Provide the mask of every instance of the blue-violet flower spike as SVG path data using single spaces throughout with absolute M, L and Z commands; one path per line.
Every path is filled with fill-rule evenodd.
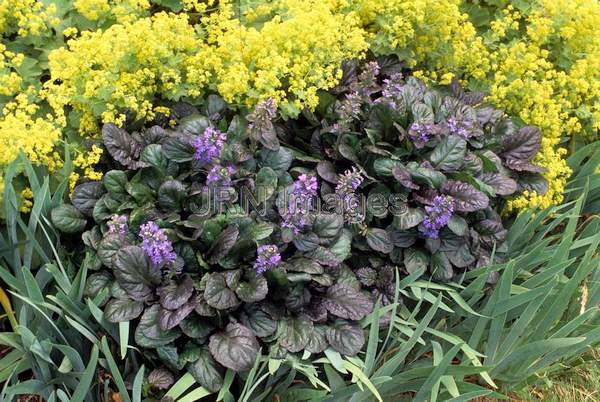
M 428 238 L 435 239 L 439 238 L 439 231 L 442 227 L 446 226 L 454 211 L 453 202 L 452 197 L 446 196 L 438 195 L 434 197 L 431 207 L 426 205 L 425 209 L 428 214 L 423 221 L 421 230 Z
M 307 224 L 307 216 L 313 200 L 317 195 L 317 188 L 318 186 L 316 177 L 303 174 L 302 173 L 294 183 L 292 192 L 285 212 L 282 217 L 283 217 L 282 227 L 287 228 L 291 228 L 295 234 L 299 234 L 304 226 Z
M 222 151 L 227 138 L 227 134 L 211 127 L 207 127 L 202 134 L 197 137 L 193 142 L 193 146 L 195 150 L 194 158 L 198 161 L 204 163 L 210 162 L 220 157 Z
M 167 237 L 163 229 L 159 228 L 157 224 L 151 221 L 150 221 L 140 226 L 140 235 L 143 239 L 142 248 L 155 266 L 160 266 L 172 263 L 176 260 L 177 256 L 173 249 L 171 241 Z
M 235 172 L 235 168 L 232 165 L 224 166 L 217 164 L 216 163 L 209 171 L 207 175 L 206 184 L 208 186 L 214 187 L 215 186 L 221 186 L 226 187 L 230 186 L 232 182 L 231 177 Z
M 127 232 L 127 215 L 119 215 L 115 214 L 111 216 L 111 220 L 107 222 L 108 228 L 108 233 L 113 234 L 118 234 L 124 236 Z
M 263 245 L 258 247 L 257 252 L 257 258 L 254 264 L 254 268 L 257 274 L 260 275 L 269 270 L 274 268 L 278 266 L 281 261 L 281 256 L 279 253 L 278 247 L 275 245 Z

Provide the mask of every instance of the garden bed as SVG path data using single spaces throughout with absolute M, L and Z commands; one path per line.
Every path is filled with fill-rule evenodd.
M 600 16 L 600 6 L 592 1 L 569 0 L 564 12 L 553 2 L 491 4 L 454 1 L 359 2 L 149 2 L 77 1 L 72 4 L 24 2 L 0 5 L 3 40 L 1 149 L 0 302 L 4 332 L 0 332 L 0 381 L 4 398 L 39 398 L 50 401 L 192 401 L 465 400 L 501 397 L 530 387 L 584 356 L 600 342 L 598 267 L 600 191 L 598 129 L 600 82 L 595 64 L 600 46 L 591 26 Z

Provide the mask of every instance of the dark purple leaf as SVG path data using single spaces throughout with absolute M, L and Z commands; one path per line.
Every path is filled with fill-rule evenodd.
M 50 217 L 53 225 L 63 233 L 75 233 L 83 231 L 87 223 L 85 217 L 73 205 L 67 204 L 62 204 L 52 209 Z
M 539 195 L 544 195 L 548 190 L 548 181 L 540 175 L 532 174 L 523 174 L 518 177 L 518 181 L 519 191 L 528 191 L 537 193 Z
M 403 231 L 418 226 L 422 222 L 425 217 L 424 211 L 420 208 L 406 208 L 406 210 L 399 214 L 395 215 L 393 221 L 392 226 L 396 229 Z
M 89 276 L 86 282 L 84 292 L 84 296 L 89 297 L 93 299 L 102 291 L 106 289 L 110 289 L 110 286 L 113 281 L 113 277 L 109 272 L 105 271 L 100 271 Z M 101 304 L 105 303 L 111 295 L 107 294 L 107 296 L 103 299 Z
M 129 299 L 111 299 L 104 308 L 104 316 L 107 321 L 114 323 L 124 322 L 132 320 L 138 317 L 143 312 L 144 308 L 143 302 L 134 301 Z
M 468 229 L 468 225 L 465 219 L 455 214 L 450 217 L 450 218 L 447 224 L 448 229 L 449 229 L 455 234 L 459 236 L 463 236 L 467 233 Z
M 87 182 L 77 185 L 74 189 L 71 198 L 72 204 L 83 214 L 87 216 L 91 216 L 96 203 L 106 191 L 102 183 L 98 182 Z
M 162 150 L 165 156 L 169 159 L 175 162 L 181 163 L 188 162 L 193 160 L 195 151 L 193 145 L 192 147 L 191 138 L 184 138 L 184 136 L 180 136 L 179 138 L 169 138 L 162 146 Z
M 161 272 L 150 264 L 143 250 L 137 246 L 127 246 L 117 251 L 114 257 L 114 273 L 118 282 L 131 298 L 138 301 L 146 301 L 154 298 L 154 287 L 161 282 Z
M 249 370 L 255 362 L 260 347 L 254 335 L 250 329 L 240 324 L 229 324 L 224 332 L 215 334 L 210 337 L 209 346 L 210 351 L 215 360 L 224 366 L 237 372 Z
M 365 341 L 364 331 L 359 325 L 342 321 L 338 321 L 326 329 L 326 336 L 328 341 L 334 349 L 343 355 L 348 356 L 354 356 L 360 352 Z
M 403 186 L 410 189 L 418 190 L 419 186 L 412 182 L 411 175 L 407 169 L 400 165 L 396 164 L 391 171 L 394 178 Z
M 174 281 L 170 281 L 167 285 L 159 288 L 157 292 L 160 298 L 160 303 L 163 308 L 171 310 L 177 309 L 187 302 L 192 295 L 193 291 L 193 281 L 187 274 L 181 283 L 178 283 Z
M 368 244 L 373 250 L 381 252 L 385 254 L 389 254 L 393 249 L 393 244 L 391 240 L 390 234 L 385 230 L 377 228 L 372 228 L 367 231 L 366 238 Z
M 373 301 L 363 293 L 346 285 L 338 283 L 327 290 L 326 296 L 324 299 L 324 305 L 330 313 L 344 319 L 359 320 L 363 318 L 373 310 Z
M 538 153 L 541 143 L 541 134 L 539 128 L 532 126 L 524 126 L 515 133 L 504 138 L 502 145 L 502 155 L 504 158 L 508 158 L 526 161 L 530 160 Z
M 221 258 L 225 257 L 234 246 L 238 238 L 239 234 L 239 228 L 235 225 L 230 225 L 221 232 L 214 241 L 212 246 L 208 254 L 210 255 L 209 262 L 214 263 L 218 262 Z
M 251 308 L 250 311 L 243 312 L 240 317 L 240 321 L 254 333 L 258 337 L 263 338 L 272 335 L 277 329 L 278 323 L 267 313 L 261 309 L 257 308 Z
M 235 292 L 240 299 L 244 302 L 248 303 L 252 303 L 260 301 L 264 299 L 267 295 L 268 291 L 268 287 L 267 280 L 262 276 L 253 276 L 246 282 L 241 282 L 236 286 Z
M 163 330 L 167 330 L 171 329 L 175 327 L 185 319 L 195 308 L 197 304 L 195 297 L 194 296 L 183 305 L 175 310 L 169 310 L 162 308 L 159 313 L 158 318 L 159 327 Z
M 332 184 L 337 184 L 338 180 L 338 176 L 336 173 L 334 165 L 328 161 L 322 161 L 317 164 L 316 168 L 318 175 L 326 181 Z
M 179 325 L 183 333 L 187 336 L 194 339 L 199 342 L 205 339 L 212 333 L 214 329 L 214 325 L 208 320 L 196 314 L 189 314 Z
M 342 262 L 333 252 L 324 247 L 320 246 L 315 249 L 305 254 L 309 258 L 313 259 L 319 263 L 326 266 L 334 267 L 338 265 Z
M 517 182 L 510 178 L 499 173 L 483 173 L 477 178 L 491 187 L 497 195 L 507 196 L 512 194 L 517 191 Z
M 173 375 L 169 370 L 162 368 L 157 369 L 153 369 L 148 376 L 148 382 L 150 386 L 158 389 L 165 390 L 169 388 L 174 384 L 175 380 Z
M 142 148 L 141 144 L 134 139 L 131 135 L 124 130 L 111 123 L 106 123 L 102 129 L 102 136 L 104 145 L 110 154 L 115 160 L 123 165 L 132 169 L 138 169 L 147 165 L 138 161 Z
M 440 281 L 447 281 L 451 280 L 454 274 L 451 262 L 449 260 L 444 252 L 439 251 L 431 255 L 430 264 L 430 270 L 434 278 Z
M 406 248 L 412 246 L 416 241 L 418 235 L 415 231 L 399 230 L 389 230 L 391 240 L 395 247 Z
M 198 359 L 188 365 L 187 369 L 198 383 L 211 392 L 215 392 L 221 389 L 223 385 L 222 367 L 218 365 L 208 351 L 204 349 L 200 351 Z
M 165 180 L 160 186 L 158 190 L 157 196 L 158 200 L 158 204 L 163 210 L 168 211 L 179 211 L 181 207 L 181 204 L 184 199 L 186 195 L 185 188 L 182 183 L 177 180 Z
M 375 269 L 369 267 L 365 267 L 359 269 L 355 271 L 356 276 L 363 286 L 365 286 L 369 287 L 374 285 L 377 278 L 377 271 L 375 271 Z
M 138 346 L 149 348 L 155 348 L 169 344 L 179 337 L 181 333 L 178 329 L 174 329 L 167 331 L 161 329 L 158 324 L 158 316 L 160 308 L 161 308 L 159 304 L 155 304 L 145 310 L 135 331 L 135 341 Z
M 455 135 L 449 135 L 442 138 L 438 144 L 434 149 L 429 156 L 429 159 L 435 168 L 444 171 L 455 171 L 459 169 L 463 163 L 466 150 L 466 141 L 460 137 Z
M 323 352 L 327 348 L 328 344 L 326 337 L 325 338 L 326 327 L 322 326 L 323 325 L 319 325 L 314 327 L 312 331 L 309 335 L 308 343 L 307 343 L 305 348 L 308 352 L 317 354 Z
M 117 233 L 113 234 L 107 234 L 99 243 L 97 251 L 98 256 L 101 261 L 105 266 L 109 268 L 113 268 L 113 258 L 119 249 L 123 247 L 128 245 L 128 239 Z
M 284 299 L 285 306 L 290 310 L 296 311 L 303 309 L 307 305 L 308 305 L 311 299 L 311 295 L 308 288 L 304 287 L 303 283 L 299 283 L 289 289 Z M 310 280 L 310 275 L 306 275 L 306 280 L 300 282 L 305 282 Z M 300 275 L 299 273 L 294 275 Z M 288 279 L 289 277 L 292 275 L 288 275 Z
M 328 313 L 326 308 L 324 304 L 324 299 L 319 296 L 311 297 L 310 303 L 308 307 L 305 312 L 313 322 L 317 322 L 322 323 L 326 322 L 328 317 Z M 327 287 L 333 285 L 333 280 L 331 280 L 327 283 L 320 282 L 314 278 L 320 278 L 316 276 L 313 276 L 313 280 L 323 286 Z M 327 275 L 322 275 L 321 278 Z
M 243 273 L 241 269 L 237 269 L 233 270 L 228 270 L 222 273 L 225 277 L 226 285 L 233 290 L 237 287 L 239 283 Z
M 207 282 L 204 294 L 204 298 L 209 305 L 219 310 L 224 310 L 237 307 L 239 303 L 239 301 L 234 291 L 227 286 L 225 275 L 221 273 L 211 273 Z
M 317 262 L 313 260 L 307 258 L 299 257 L 300 258 L 295 258 L 291 260 L 287 261 L 287 271 L 302 272 L 308 273 L 312 275 L 317 274 L 322 274 L 324 271 L 323 267 Z
M 195 312 L 201 316 L 206 317 L 212 317 L 216 315 L 216 310 L 208 304 L 204 298 L 204 294 L 199 294 L 201 295 L 197 295 L 197 299 L 198 303 L 195 309 Z
M 408 273 L 412 273 L 420 269 L 424 270 L 427 268 L 429 261 L 428 255 L 423 251 L 417 248 L 412 247 L 405 250 L 404 254 L 404 258 L 403 262 Z
M 487 208 L 489 201 L 488 197 L 482 192 L 478 190 L 469 184 L 463 182 L 448 180 L 442 185 L 442 192 L 453 197 L 454 201 L 455 210 L 461 212 L 473 212 Z
M 533 164 L 528 161 L 521 160 L 517 159 L 507 158 L 504 161 L 504 165 L 508 168 L 512 170 L 520 172 L 539 173 L 545 173 L 546 169 Z
M 483 161 L 475 154 L 471 152 L 467 151 L 463 160 L 463 163 L 461 167 L 461 171 L 466 171 L 473 174 L 479 174 L 483 169 Z
M 306 317 L 290 318 L 283 322 L 284 329 L 280 339 L 281 346 L 293 353 L 299 352 L 304 349 L 310 340 L 310 336 L 313 330 L 313 323 Z
M 455 266 L 459 268 L 465 268 L 474 263 L 475 263 L 476 259 L 471 253 L 467 244 L 463 243 L 460 247 L 455 250 L 451 251 L 445 253 L 451 263 Z

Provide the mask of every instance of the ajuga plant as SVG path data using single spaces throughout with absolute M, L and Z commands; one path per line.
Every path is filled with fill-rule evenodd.
M 84 182 L 74 188 L 70 202 L 52 210 L 51 219 L 56 228 L 83 240 L 83 244 L 64 242 L 69 251 L 86 259 L 94 270 L 86 283 L 86 294 L 99 300 L 106 320 L 113 323 L 130 322 L 136 346 L 161 368 L 149 376 L 149 380 L 174 378 L 166 372 L 179 373 L 186 370 L 208 390 L 217 391 L 223 383 L 224 368 L 243 372 L 253 366 L 261 349 L 273 357 L 302 352 L 318 354 L 331 347 L 345 356 L 354 356 L 361 350 L 366 337 L 358 322 L 372 311 L 375 299 L 372 289 L 363 287 L 354 272 L 342 262 L 350 257 L 352 232 L 344 223 L 344 216 L 315 210 L 319 182 L 314 171 L 306 168 L 292 168 L 295 153 L 278 140 L 272 120 L 275 116 L 274 104 L 267 100 L 247 117 L 232 114 L 218 98 L 212 97 L 202 114 L 188 106 L 177 106 L 165 125 L 134 131 L 108 124 L 103 127 L 102 140 L 108 156 L 105 161 L 107 171 L 101 182 Z M 170 386 L 161 380 L 160 387 Z
M 164 371 L 187 371 L 208 390 L 218 390 L 223 383 L 224 368 L 242 372 L 252 367 L 261 348 L 275 358 L 301 352 L 319 354 L 329 347 L 348 357 L 359 353 L 366 339 L 359 321 L 369 314 L 378 300 L 385 306 L 393 300 L 397 275 L 427 269 L 434 278 L 448 281 L 460 270 L 487 264 L 492 254 L 501 255 L 506 234 L 500 216 L 503 198 L 533 186 L 539 191 L 544 185 L 539 169 L 530 163 L 539 146 L 540 136 L 536 127 L 517 127 L 498 110 L 480 104 L 483 95 L 462 92 L 457 85 L 433 91 L 411 77 L 405 81 L 399 73 L 384 75 L 373 61 L 358 75 L 348 68 L 337 98 L 323 93 L 318 111 L 295 121 L 277 122 L 274 102 L 268 99 L 246 116 L 234 113 L 217 97 L 211 96 L 201 112 L 190 106 L 176 105 L 164 123 L 140 130 L 104 125 L 101 139 L 109 157 L 103 182 L 80 183 L 73 191 L 72 201 L 51 211 L 54 225 L 65 233 L 81 233 L 85 249 L 74 248 L 98 270 L 88 279 L 86 291 L 100 300 L 107 322 L 133 322 L 135 344 L 163 368 L 150 378 L 171 378 Z
M 321 104 L 315 113 L 305 113 L 306 120 L 286 124 L 282 141 L 303 154 L 295 168 L 302 166 L 318 172 L 322 194 L 335 193 L 350 186 L 359 199 L 355 200 L 363 214 L 354 223 L 352 258 L 349 262 L 363 284 L 369 286 L 393 264 L 410 273 L 423 266 L 437 280 L 458 279 L 465 270 L 487 265 L 493 255 L 501 259 L 506 249 L 505 242 L 506 232 L 501 219 L 504 200 L 526 190 L 547 191 L 547 184 L 541 175 L 544 170 L 530 162 L 540 147 L 540 131 L 534 126 L 520 126 L 501 111 L 484 103 L 484 93 L 464 92 L 456 82 L 448 87 L 428 88 L 415 77 L 404 77 L 399 66 L 388 60 L 381 60 L 381 66 L 375 61 L 368 63 L 359 71 L 354 63 L 346 64 L 344 78 L 334 94 L 322 94 Z

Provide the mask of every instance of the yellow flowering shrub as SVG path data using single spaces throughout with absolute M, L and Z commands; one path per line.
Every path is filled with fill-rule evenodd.
M 433 73 L 437 79 L 437 72 L 449 73 L 460 72 L 466 69 L 482 78 L 487 70 L 486 59 L 480 56 L 486 52 L 482 38 L 478 36 L 474 27 L 468 20 L 468 16 L 459 9 L 461 0 L 417 0 L 397 1 L 375 0 L 357 0 L 352 3 L 352 8 L 359 16 L 363 24 L 369 32 L 371 48 L 377 54 L 395 54 L 411 68 L 422 68 Z
M 232 2 L 222 1 L 216 6 L 214 0 L 187 0 L 170 9 L 187 11 L 191 14 L 160 11 L 150 16 L 150 3 L 146 0 L 75 0 L 68 9 L 57 10 L 53 2 L 45 6 L 29 0 L 2 0 L 2 11 L 17 7 L 22 13 L 0 14 L 3 25 L 12 29 L 2 31 L 7 35 L 18 29 L 28 44 L 46 49 L 40 62 L 47 62 L 48 70 L 35 70 L 32 80 L 37 84 L 27 95 L 27 106 L 15 98 L 31 77 L 14 68 L 22 61 L 22 56 L 0 47 L 0 79 L 2 95 L 7 95 L 4 117 L 0 121 L 0 144 L 4 144 L 0 166 L 7 165 L 22 148 L 34 162 L 60 164 L 60 155 L 52 147 L 68 133 L 78 132 L 81 139 L 97 135 L 100 122 L 124 123 L 127 112 L 139 118 L 152 119 L 159 110 L 154 107 L 157 100 L 195 100 L 208 90 L 219 92 L 229 103 L 250 106 L 267 97 L 273 97 L 285 113 L 295 116 L 303 107 L 314 107 L 318 103 L 317 90 L 332 88 L 340 77 L 340 62 L 363 55 L 368 46 L 365 35 L 355 14 L 341 11 L 345 3 L 291 0 L 282 0 L 245 8 L 243 12 Z M 92 168 L 100 154 L 80 151 L 72 148 L 76 172 L 71 177 L 71 185 L 82 175 L 96 181 L 101 175 Z M 34 29 L 19 22 L 26 19 L 54 29 L 63 35 L 46 41 L 48 30 Z M 73 14 L 73 18 L 57 23 L 52 14 L 65 15 L 66 10 Z M 15 135 L 11 134 L 24 111 L 28 111 Z M 41 85 L 40 78 L 44 73 L 51 77 Z
M 22 202 L 21 203 L 20 211 L 24 213 L 26 213 L 30 211 L 33 205 L 33 193 L 31 189 L 32 188 L 27 187 L 26 188 L 22 190 L 20 194 Z
M 12 33 L 16 33 L 20 36 L 38 35 L 47 30 L 60 24 L 60 19 L 56 16 L 57 10 L 56 4 L 43 2 L 34 0 L 0 0 L 0 33 L 4 35 Z
M 61 137 L 61 129 L 52 116 L 48 114 L 45 118 L 35 117 L 39 109 L 38 105 L 30 102 L 30 97 L 27 91 L 16 96 L 15 100 L 5 105 L 2 112 L 3 116 L 0 120 L 0 167 L 12 162 L 21 149 L 32 162 L 45 164 L 52 168 L 55 163 L 52 156 L 54 145 Z
M 123 123 L 125 116 L 120 112 L 125 109 L 133 110 L 140 118 L 153 118 L 153 102 L 157 93 L 166 98 L 177 99 L 187 91 L 179 86 L 185 69 L 185 59 L 199 51 L 200 43 L 186 15 L 160 13 L 148 18 L 141 18 L 136 21 L 113 25 L 106 30 L 84 31 L 79 38 L 69 40 L 67 47 L 54 50 L 49 57 L 51 79 L 44 85 L 44 96 L 65 123 L 64 109 L 69 107 L 79 114 L 79 130 L 84 136 L 97 133 L 99 117 L 105 122 Z
M 273 97 L 289 115 L 297 114 L 304 106 L 313 107 L 318 103 L 317 90 L 331 88 L 337 83 L 341 73 L 339 67 L 342 61 L 359 55 L 368 47 L 357 17 L 339 12 L 333 3 L 314 1 L 283 0 L 272 4 L 269 10 L 274 16 L 259 26 L 245 26 L 235 15 L 232 5 L 221 1 L 218 11 L 210 14 L 196 27 L 192 26 L 186 14 L 158 13 L 150 17 L 113 25 L 104 31 L 83 32 L 80 38 L 69 40 L 67 47 L 54 50 L 49 57 L 51 80 L 45 84 L 45 97 L 63 119 L 63 108 L 68 106 L 80 114 L 79 132 L 88 135 L 97 131 L 97 121 L 122 123 L 125 117 L 123 110 L 133 111 L 137 117 L 151 119 L 153 115 L 153 103 L 157 95 L 163 99 L 175 100 L 200 97 L 207 88 L 218 92 L 230 103 L 251 106 L 266 97 Z
M 113 19 L 118 22 L 127 22 L 134 21 L 138 16 L 147 15 L 151 5 L 148 0 L 75 0 L 73 3 L 74 8 L 83 16 L 90 21 L 94 21 L 106 19 Z
M 521 118 L 525 123 L 540 126 L 543 134 L 542 148 L 536 158 L 536 162 L 547 169 L 546 177 L 551 185 L 546 195 L 531 193 L 510 202 L 507 210 L 519 210 L 530 207 L 544 207 L 561 202 L 563 190 L 570 172 L 564 157 L 567 151 L 562 144 L 563 140 L 582 134 L 590 139 L 597 139 L 600 126 L 600 37 L 597 33 L 597 28 L 600 24 L 600 3 L 594 0 L 539 0 L 529 9 L 519 10 L 510 5 L 499 11 L 496 19 L 491 23 L 488 51 L 491 62 L 491 69 L 485 81 L 485 87 L 490 93 L 489 99 L 511 113 Z M 470 71 L 466 70 L 467 77 L 479 77 Z
M 251 106 L 266 97 L 272 97 L 278 104 L 280 109 L 287 115 L 297 115 L 303 107 L 313 108 L 318 104 L 317 90 L 333 88 L 341 77 L 340 65 L 343 60 L 359 57 L 367 47 L 364 32 L 359 25 L 359 20 L 354 13 L 346 14 L 341 12 L 337 2 L 317 1 L 280 0 L 249 15 L 245 25 L 235 17 L 232 4 L 221 4 L 219 12 L 210 15 L 204 22 L 206 33 L 206 45 L 201 52 L 187 61 L 188 81 L 192 86 L 201 87 L 208 79 L 208 86 L 217 90 L 227 102 Z M 269 14 L 273 16 L 261 23 L 251 23 Z
M 23 61 L 23 54 L 16 54 L 7 50 L 5 45 L 0 43 L 0 95 L 9 97 L 15 95 L 21 90 L 22 78 L 15 70 L 15 68 L 20 66 Z

